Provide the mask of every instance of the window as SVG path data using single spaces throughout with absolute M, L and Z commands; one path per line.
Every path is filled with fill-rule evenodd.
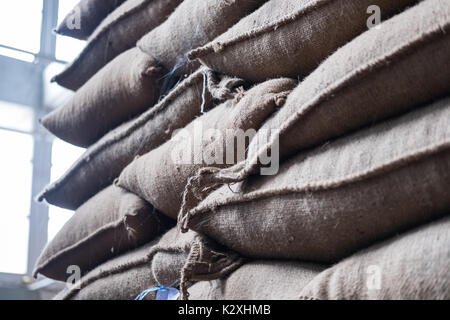
M 2 151 L 2 155 L 0 158 L 0 192 L 1 196 L 0 207 L 0 251 L 2 254 L 0 261 L 0 272 L 17 273 L 25 274 L 27 270 L 27 257 L 28 235 L 29 226 L 28 221 L 28 217 L 30 208 L 31 192 L 33 140 L 30 134 L 16 132 L 0 129 L 0 147 Z M 4 106 L 0 106 L 0 113 L 2 113 Z
M 52 159 L 51 180 L 53 181 L 61 177 L 80 156 L 84 151 L 84 149 L 76 147 L 58 139 L 55 139 L 52 147 Z M 49 240 L 53 239 L 56 234 L 69 219 L 73 215 L 72 211 L 59 208 L 54 206 L 50 206 L 49 211 L 48 238 Z
M 43 4 L 42 0 L 0 0 L 0 31 L 0 44 L 37 54 L 40 49 L 40 41 L 42 17 L 42 12 Z
M 0 128 L 16 130 L 31 133 L 33 129 L 33 112 L 32 108 L 10 103 L 4 101 L 0 101 Z
M 66 221 L 72 216 L 73 212 L 55 207 L 46 207 L 32 202 L 38 190 L 51 181 L 58 179 L 82 153 L 83 149 L 72 146 L 47 134 L 44 129 L 35 125 L 35 119 L 56 107 L 60 107 L 72 93 L 48 81 L 53 74 L 60 71 L 63 65 L 59 62 L 72 60 L 84 47 L 85 42 L 54 35 L 51 30 L 76 4 L 79 0 L 66 0 L 62 1 L 52 0 L 0 0 L 0 7 L 0 51 L 0 204 L 0 289 L 3 280 L 14 278 L 19 287 L 23 287 L 22 275 L 30 274 L 32 267 L 46 240 L 52 239 Z M 47 225 L 48 238 L 41 225 Z M 38 224 L 30 224 L 31 220 Z

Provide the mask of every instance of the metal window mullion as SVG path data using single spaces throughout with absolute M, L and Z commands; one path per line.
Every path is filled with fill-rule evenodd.
M 41 73 L 39 85 L 39 93 L 37 101 L 33 106 L 34 114 L 34 132 L 33 136 L 34 140 L 32 180 L 32 196 L 30 208 L 29 223 L 28 255 L 27 270 L 27 274 L 31 275 L 35 264 L 40 254 L 48 239 L 48 206 L 34 201 L 35 196 L 50 182 L 51 168 L 52 142 L 51 140 L 41 127 L 38 121 L 45 113 L 44 106 L 44 93 L 43 72 L 48 64 L 48 60 L 38 59 L 37 66 Z M 43 0 L 42 23 L 39 55 L 54 58 L 56 47 L 56 38 L 52 31 L 57 22 L 58 14 L 58 0 Z

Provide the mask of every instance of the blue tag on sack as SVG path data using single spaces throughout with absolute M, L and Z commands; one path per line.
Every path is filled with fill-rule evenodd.
M 136 300 L 142 300 L 151 292 L 157 292 L 156 299 L 157 300 L 177 300 L 179 296 L 179 291 L 175 288 L 160 286 L 158 287 L 152 288 L 145 290 L 138 295 L 135 299 Z
M 177 300 L 179 296 L 179 291 L 175 288 L 165 288 L 163 289 L 158 291 L 157 293 L 156 300 Z

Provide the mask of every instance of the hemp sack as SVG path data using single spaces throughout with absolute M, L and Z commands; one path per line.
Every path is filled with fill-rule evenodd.
M 101 0 L 81 0 L 63 20 L 55 30 L 58 34 L 82 40 L 86 40 L 92 33 L 95 29 L 107 15 L 121 5 L 126 0 L 111 0 L 107 1 Z
M 138 249 L 111 260 L 95 269 L 86 275 L 70 289 L 59 295 L 57 299 L 72 300 L 129 300 L 134 299 L 144 290 L 162 285 L 180 288 L 181 299 L 187 299 L 189 294 L 186 289 L 196 281 L 207 281 L 225 277 L 242 265 L 244 260 L 235 253 L 220 247 L 209 239 L 194 232 L 190 232 L 180 236 L 176 227 L 169 231 L 159 240 L 150 243 Z M 156 294 L 149 294 L 146 298 L 153 299 Z M 163 262 L 164 257 L 169 259 Z M 82 290 L 77 290 L 77 286 Z
M 370 299 L 379 300 L 450 300 L 450 217 L 442 219 L 410 231 L 371 247 L 348 258 L 320 274 L 309 283 L 300 294 L 300 299 L 315 300 L 366 300 Z
M 201 114 L 202 103 L 206 111 L 225 98 L 235 96 L 238 92 L 238 88 L 244 84 L 240 79 L 232 78 L 216 74 L 210 70 L 202 68 L 185 79 L 155 106 L 136 118 L 122 125 L 110 132 L 87 150 L 62 177 L 45 188 L 38 197 L 39 202 L 45 200 L 49 203 L 57 206 L 73 210 L 77 209 L 81 204 L 104 188 L 112 184 L 126 166 L 137 156 L 142 155 L 159 146 L 171 137 L 174 131 L 185 126 Z
M 332 55 L 298 86 L 289 96 L 285 104 L 278 113 L 264 124 L 250 144 L 247 159 L 233 167 L 223 169 L 211 168 L 201 169 L 196 180 L 191 182 L 191 198 L 195 190 L 211 190 L 217 185 L 242 181 L 250 175 L 259 173 L 261 157 L 278 144 L 281 159 L 305 149 L 320 145 L 332 139 L 393 116 L 399 115 L 450 93 L 450 12 L 450 0 L 424 0 L 417 5 L 381 24 L 379 29 L 371 29 L 344 46 Z
M 118 185 L 144 198 L 159 210 L 172 218 L 176 219 L 183 200 L 183 192 L 188 181 L 200 168 L 214 164 L 222 167 L 231 166 L 244 158 L 248 142 L 266 119 L 284 103 L 286 97 L 296 84 L 295 80 L 283 78 L 271 80 L 255 86 L 241 95 L 239 101 L 231 99 L 196 119 L 180 132 L 164 144 L 132 162 L 121 174 L 118 181 Z
M 227 278 L 209 281 L 198 282 L 188 289 L 190 300 L 296 300 L 305 286 L 325 268 L 324 266 L 291 261 L 253 261 L 245 264 L 231 274 Z
M 152 57 L 168 70 L 179 76 L 190 73 L 199 67 L 199 63 L 193 63 L 189 62 L 185 55 L 192 49 L 204 45 L 224 32 L 236 23 L 242 18 L 263 4 L 267 0 L 184 0 L 164 23 L 147 34 L 136 45 Z
M 181 219 L 183 230 L 192 229 L 208 236 L 244 256 L 255 258 L 279 258 L 328 263 L 335 262 L 368 245 L 399 232 L 439 217 L 450 211 L 450 97 L 434 104 L 334 141 L 324 146 L 300 153 L 282 163 L 278 174 L 273 176 L 252 176 L 240 183 L 219 188 Z
M 227 74 L 235 75 L 247 80 L 257 82 L 276 77 L 282 77 L 303 78 L 316 68 L 320 63 L 337 49 L 368 29 L 368 23 L 371 17 L 367 10 L 375 6 L 379 7 L 381 22 L 399 12 L 409 5 L 414 4 L 418 0 L 311 0 L 307 1 L 291 0 L 270 0 L 256 11 L 244 18 L 220 36 L 205 46 L 195 49 L 187 55 L 192 60 L 198 59 L 205 65 Z
M 87 44 L 81 53 L 59 74 L 51 80 L 68 89 L 75 91 L 82 87 L 85 83 L 108 63 L 121 53 L 135 46 L 137 41 L 148 32 L 153 29 L 166 20 L 170 13 L 177 7 L 181 0 L 128 0 L 106 17 L 87 39 Z M 81 25 L 83 26 L 87 24 L 89 20 L 81 17 Z M 115 2 L 110 0 L 99 0 L 103 4 L 109 4 Z
M 163 68 L 156 63 L 154 59 L 142 52 L 136 47 L 121 54 L 109 63 L 77 91 L 67 104 L 53 111 L 40 120 L 42 125 L 60 139 L 81 147 L 88 147 L 97 141 L 108 132 L 119 125 L 145 111 L 157 102 L 160 95 L 160 79 L 164 74 Z
M 137 196 L 115 186 L 110 186 L 100 192 L 80 207 L 53 239 L 46 246 L 36 264 L 34 275 L 39 273 L 56 280 L 65 281 L 71 275 L 67 273 L 69 266 L 75 265 L 79 267 L 82 274 L 84 274 L 111 258 L 126 251 L 133 249 L 158 237 L 173 224 L 169 219 L 159 213 L 149 204 Z

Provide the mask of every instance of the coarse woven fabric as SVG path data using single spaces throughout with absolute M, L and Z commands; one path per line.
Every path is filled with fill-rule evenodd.
M 311 72 L 326 58 L 337 49 L 368 29 L 368 7 L 375 5 L 379 7 L 381 20 L 385 20 L 408 6 L 417 2 L 417 0 L 312 0 L 308 1 L 288 0 L 271 0 L 254 12 L 246 17 L 206 46 L 191 51 L 188 56 L 191 59 L 199 58 L 202 63 L 216 70 L 252 81 L 258 82 L 275 77 L 285 77 L 302 78 Z
M 82 205 L 57 234 L 46 246 L 38 260 L 34 272 L 35 276 L 40 273 L 50 278 L 62 281 L 66 281 L 69 276 L 67 272 L 69 266 L 75 265 L 79 267 L 82 274 L 86 273 L 109 259 L 126 251 L 133 249 L 158 237 L 173 224 L 171 220 L 157 212 L 151 205 L 137 196 L 115 186 L 110 186 L 102 191 Z
M 443 215 L 450 211 L 450 199 L 448 192 L 450 185 L 450 97 L 398 118 L 358 132 L 307 152 L 300 153 L 283 163 L 278 174 L 274 176 L 252 176 L 238 184 L 230 186 L 225 185 L 211 194 L 184 218 L 185 226 L 208 236 L 244 256 L 256 258 L 279 258 L 328 263 L 336 262 L 354 252 L 379 240 Z
M 58 34 L 82 40 L 86 40 L 107 15 L 121 5 L 126 0 L 81 0 L 74 8 L 63 20 L 55 30 Z
M 248 80 L 257 82 L 276 77 L 285 77 L 302 78 L 311 72 L 326 58 L 337 49 L 363 32 L 367 30 L 368 16 L 367 9 L 375 4 L 380 10 L 380 19 L 384 20 L 408 6 L 417 2 L 417 0 L 402 0 L 398 1 L 384 0 L 321 0 L 302 1 L 294 0 L 271 0 L 254 12 L 241 20 L 226 32 L 210 43 L 203 47 L 191 51 L 188 56 L 192 60 L 198 58 L 205 65 L 228 74 L 232 74 Z
M 198 282 L 189 288 L 190 300 L 296 300 L 305 286 L 325 268 L 326 266 L 290 261 L 272 261 L 262 260 L 249 262 L 245 264 L 235 271 L 228 278 L 202 282 Z
M 108 64 L 77 91 L 67 104 L 53 111 L 40 120 L 42 125 L 60 139 L 81 147 L 88 147 L 97 141 L 108 132 L 119 125 L 150 108 L 157 102 L 160 95 L 160 79 L 164 74 L 164 69 L 156 64 L 155 60 L 137 48 L 133 48 L 121 54 Z
M 307 285 L 300 294 L 300 299 L 331 300 L 365 300 L 369 299 L 380 300 L 450 300 L 450 218 L 447 217 L 393 238 L 369 248 L 348 258 L 320 274 Z
M 173 228 L 157 241 L 152 242 L 136 250 L 113 259 L 98 267 L 82 278 L 75 286 L 58 296 L 58 299 L 95 300 L 103 299 L 118 300 L 128 300 L 133 299 L 144 290 L 163 284 L 172 284 L 177 287 L 179 281 L 182 298 L 187 298 L 187 286 L 196 281 L 206 281 L 225 277 L 242 265 L 244 260 L 234 253 L 226 249 L 222 250 L 212 241 L 194 232 L 179 235 L 177 229 Z M 159 263 L 171 269 L 163 269 L 159 268 Z M 146 297 L 152 299 L 155 295 L 151 294 Z M 163 257 L 170 260 L 163 262 Z M 77 286 L 82 290 L 77 290 Z
M 157 239 L 139 248 L 112 259 L 99 266 L 90 272 L 73 285 L 56 296 L 54 300 L 133 300 L 143 291 L 157 286 L 151 271 L 151 259 L 147 256 L 154 246 L 157 245 Z M 156 294 L 150 293 L 145 299 L 154 299 Z
M 170 140 L 143 156 L 137 159 L 124 169 L 119 178 L 118 185 L 144 198 L 159 210 L 171 217 L 176 219 L 183 200 L 183 192 L 190 177 L 196 174 L 197 170 L 205 166 L 214 165 L 221 167 L 230 166 L 245 159 L 248 142 L 267 118 L 281 106 L 292 89 L 296 86 L 297 82 L 291 79 L 283 78 L 266 81 L 242 93 L 235 99 L 229 100 L 196 119 Z
M 401 114 L 450 93 L 450 24 L 450 2 L 445 0 L 427 0 L 382 23 L 379 29 L 371 29 L 358 37 L 334 53 L 298 86 L 289 96 L 285 104 L 277 114 L 266 122 L 250 144 L 246 161 L 226 169 L 208 168 L 201 169 L 197 180 L 192 182 L 191 194 L 194 190 L 211 189 L 216 185 L 241 181 L 253 173 L 259 173 L 260 164 L 259 160 L 273 147 L 279 144 L 280 158 L 285 158 L 302 150 L 325 143 L 329 140 L 384 119 Z
M 164 21 L 173 11 L 182 0 L 128 0 L 114 11 L 99 25 L 88 39 L 86 46 L 76 59 L 66 67 L 64 71 L 57 75 L 52 80 L 60 85 L 71 90 L 77 90 L 82 86 L 103 67 L 121 53 L 135 46 L 137 41 L 148 32 L 156 27 Z M 100 1 L 103 3 L 109 3 L 113 1 Z M 81 22 L 87 21 L 82 18 Z
M 157 147 L 170 138 L 174 131 L 185 126 L 201 114 L 202 103 L 205 111 L 212 109 L 216 102 L 232 96 L 238 94 L 238 88 L 245 83 L 238 79 L 215 74 L 210 70 L 202 68 L 181 82 L 165 97 L 155 106 L 136 118 L 122 125 L 110 132 L 89 148 L 72 166 L 64 175 L 55 182 L 46 187 L 38 197 L 39 202 L 45 200 L 49 203 L 57 206 L 73 210 L 77 209 L 81 204 L 104 188 L 110 185 L 120 174 L 123 169 L 137 156 L 142 155 Z
M 267 0 L 218 0 L 214 1 L 206 0 L 184 0 L 166 21 L 143 37 L 137 44 L 143 51 L 148 53 L 166 68 L 176 74 L 181 75 L 191 72 L 199 67 L 199 62 L 189 62 L 186 56 L 191 49 L 201 46 L 207 43 L 218 36 L 236 23 L 242 18 L 263 4 Z

